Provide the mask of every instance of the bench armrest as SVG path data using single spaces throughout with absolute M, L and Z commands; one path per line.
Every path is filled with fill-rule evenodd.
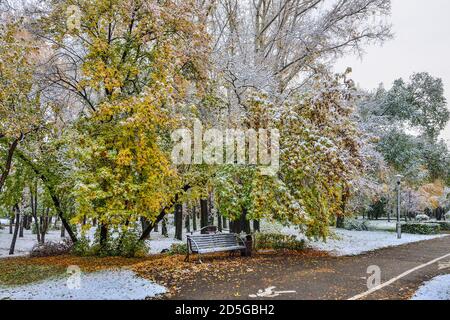
M 188 249 L 189 250 L 192 252 L 193 251 L 192 248 L 192 244 L 193 242 L 196 247 L 197 249 L 197 253 L 200 249 L 198 245 L 195 240 L 188 236 L 187 235 Z
M 239 243 L 240 242 L 245 248 L 246 246 L 246 245 L 243 239 L 237 234 L 235 234 L 236 237 L 238 241 L 238 245 Z

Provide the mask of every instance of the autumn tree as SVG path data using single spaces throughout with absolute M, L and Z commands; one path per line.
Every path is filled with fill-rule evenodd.
M 99 1 L 55 2 L 51 13 L 41 19 L 42 37 L 56 48 L 51 72 L 47 77 L 48 82 L 73 94 L 84 115 L 75 124 L 76 132 L 71 149 L 76 159 L 76 170 L 73 176 L 76 182 L 74 193 L 77 200 L 77 213 L 72 221 L 78 223 L 85 217 L 97 219 L 100 225 L 100 243 L 105 244 L 110 229 L 122 231 L 132 226 L 143 217 L 152 222 L 157 221 L 164 209 L 172 206 L 178 190 L 182 190 L 182 185 L 169 161 L 170 133 L 174 119 L 192 91 L 190 85 L 201 82 L 204 77 L 203 67 L 208 52 L 206 34 L 196 19 L 201 14 L 191 2 L 183 3 L 175 1 Z
M 42 119 L 43 119 L 39 93 L 34 85 L 35 66 L 33 62 L 33 57 L 37 49 L 25 31 L 20 29 L 20 22 L 13 22 L 0 26 L 0 136 L 0 158 L 2 161 L 0 168 L 0 192 L 1 192 L 12 167 L 15 152 L 20 143 L 30 135 L 41 129 Z

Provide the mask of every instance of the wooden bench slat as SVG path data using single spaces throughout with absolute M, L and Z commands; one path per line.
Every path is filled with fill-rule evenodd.
M 235 251 L 247 249 L 244 244 L 240 242 L 236 234 L 230 233 L 221 233 L 219 234 L 191 235 L 188 235 L 188 243 L 189 247 L 188 249 L 190 252 L 199 254 L 220 252 L 231 251 Z

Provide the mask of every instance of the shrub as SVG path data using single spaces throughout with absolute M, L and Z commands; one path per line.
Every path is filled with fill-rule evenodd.
M 72 253 L 75 255 L 80 256 L 90 256 L 95 255 L 92 251 L 92 247 L 88 238 L 86 237 L 82 237 L 78 239 L 78 241 L 73 245 L 72 249 Z
M 440 230 L 443 231 L 450 231 L 450 221 L 437 221 L 435 222 L 431 222 L 434 224 L 438 224 L 440 226 Z
M 424 214 L 420 214 L 415 217 L 416 221 L 422 222 L 424 221 L 428 221 L 430 220 L 429 216 L 428 216 Z
M 91 245 L 90 241 L 85 237 L 81 238 L 74 246 L 72 251 L 75 255 L 84 256 L 119 256 L 128 258 L 137 257 L 142 257 L 146 256 L 148 252 L 148 248 L 145 241 L 139 241 L 139 233 L 132 231 L 126 231 L 116 237 L 110 237 L 110 238 L 105 245 L 101 246 L 97 240 Z
M 439 224 L 435 223 L 407 223 L 402 225 L 402 232 L 406 233 L 415 234 L 421 234 L 426 235 L 437 234 L 439 233 L 441 229 Z
M 256 245 L 256 249 L 273 249 L 277 250 L 281 249 L 296 250 L 300 250 L 304 249 L 305 244 L 304 240 L 298 240 L 296 236 L 273 233 L 256 233 L 255 238 Z
M 73 247 L 73 243 L 69 240 L 67 239 L 62 242 L 58 243 L 54 242 L 47 242 L 43 244 L 38 244 L 33 247 L 30 253 L 30 257 L 46 257 L 63 255 L 68 254 L 70 253 Z
M 168 253 L 171 255 L 183 255 L 187 254 L 188 249 L 186 243 L 181 243 L 183 244 L 172 244 L 170 248 Z
M 345 219 L 344 222 L 344 227 L 342 227 L 346 230 L 363 231 L 368 231 L 368 226 L 367 226 L 365 221 L 353 219 Z
M 143 257 L 147 255 L 149 250 L 145 241 L 140 241 L 140 235 L 136 232 L 132 231 L 128 231 L 123 233 L 120 237 L 115 238 L 112 244 L 113 249 L 110 255 L 115 256 L 120 256 L 129 258 L 136 257 Z

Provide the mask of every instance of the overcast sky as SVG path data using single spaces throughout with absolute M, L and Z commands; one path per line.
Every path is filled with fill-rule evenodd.
M 447 100 L 450 104 L 450 0 L 392 0 L 392 13 L 391 22 L 393 26 L 394 39 L 387 42 L 381 47 L 368 47 L 362 60 L 357 57 L 347 57 L 338 62 L 335 71 L 344 71 L 347 66 L 353 67 L 353 78 L 362 88 L 371 89 L 377 88 L 379 83 L 383 82 L 386 88 L 390 88 L 394 80 L 401 77 L 407 79 L 412 73 L 427 71 L 433 76 L 443 78 Z M 442 136 L 450 146 L 450 123 Z

